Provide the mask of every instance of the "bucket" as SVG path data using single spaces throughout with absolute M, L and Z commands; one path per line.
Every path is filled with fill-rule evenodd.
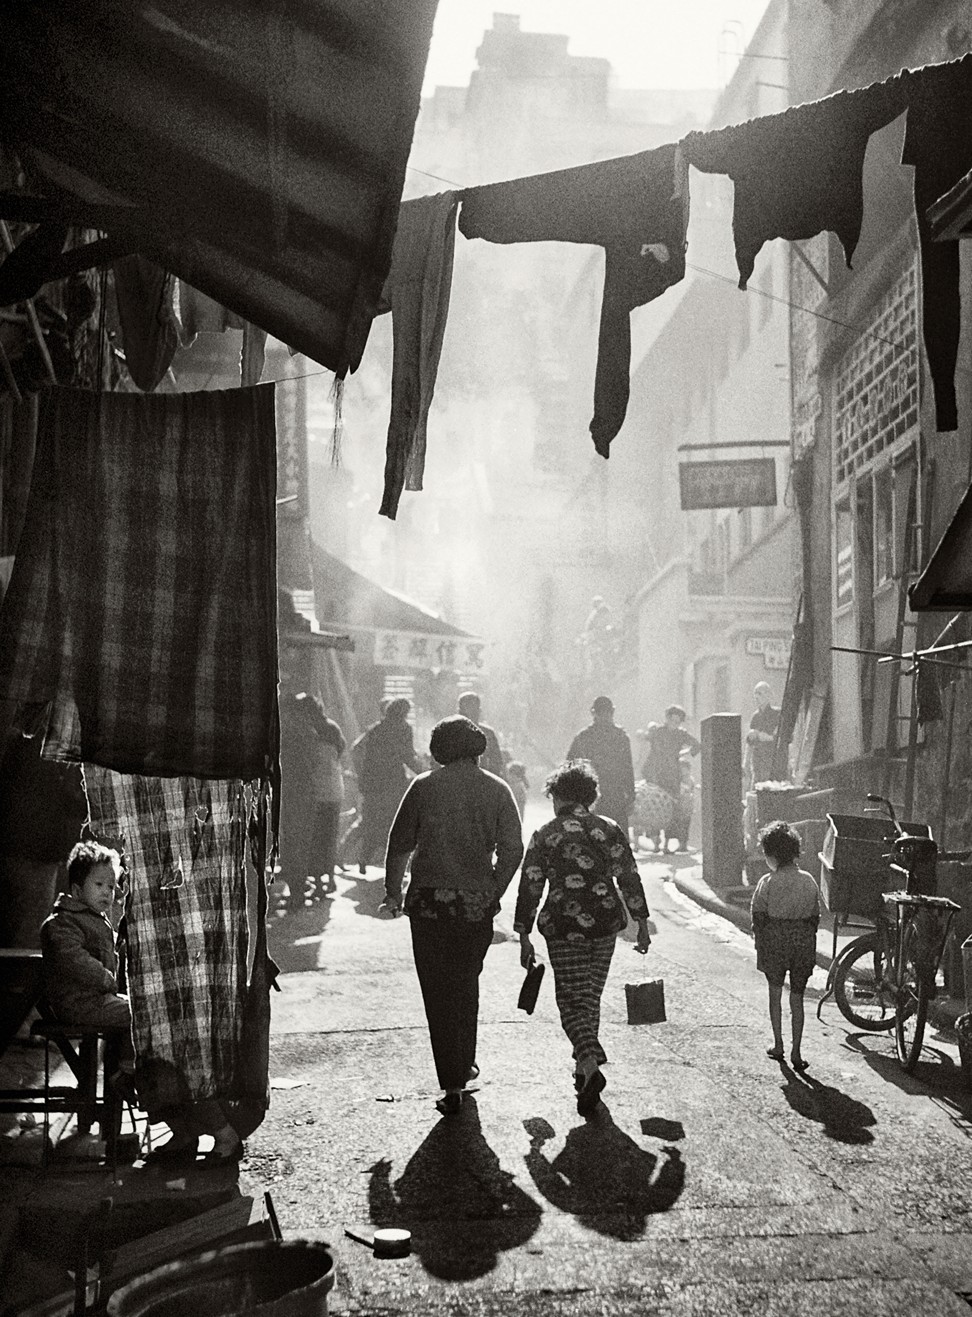
M 625 984 L 627 1011 L 628 1024 L 651 1024 L 664 1022 L 666 1018 L 663 980 L 657 979 L 634 984 Z
M 238 1314 L 258 1314 L 262 1317 L 320 1317 L 328 1313 L 328 1295 L 334 1284 L 334 1259 L 328 1244 L 302 1240 L 254 1241 L 229 1246 L 164 1265 L 118 1289 L 108 1301 L 108 1317 L 234 1317 Z

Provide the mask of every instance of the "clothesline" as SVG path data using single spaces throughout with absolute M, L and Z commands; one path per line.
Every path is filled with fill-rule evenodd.
M 756 287 L 747 288 L 746 292 L 753 292 L 794 310 L 851 331 L 862 332 L 859 326 L 800 305 L 786 298 Z M 727 276 L 719 272 L 686 261 L 686 267 L 720 281 L 738 285 L 738 276 Z M 430 178 L 461 191 L 467 186 L 407 164 L 408 170 Z M 902 350 L 904 346 L 870 330 L 864 330 L 867 336 L 896 350 Z M 969 373 L 970 368 L 958 366 L 965 373 Z

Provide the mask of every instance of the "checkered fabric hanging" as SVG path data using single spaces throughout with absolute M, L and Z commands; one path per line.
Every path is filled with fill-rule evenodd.
M 33 708 L 44 737 L 44 757 L 96 763 L 125 773 L 248 780 L 264 777 L 277 759 L 274 390 L 264 387 L 151 396 L 54 389 L 43 395 L 27 517 L 0 618 L 0 696 Z
M 247 803 L 243 783 L 123 775 L 85 764 L 84 773 L 91 832 L 123 851 L 131 889 L 126 913 L 128 990 L 131 998 L 139 1096 L 151 1116 L 173 1105 L 214 1098 L 230 1101 L 262 1096 L 249 1093 L 244 1043 L 247 996 L 247 913 L 245 854 Z

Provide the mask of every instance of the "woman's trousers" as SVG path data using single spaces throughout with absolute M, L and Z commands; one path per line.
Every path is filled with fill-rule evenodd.
M 410 920 L 414 960 L 424 1002 L 432 1049 L 439 1085 L 445 1090 L 462 1088 L 467 1081 L 476 1056 L 479 997 L 479 978 L 492 936 L 492 920 L 468 921 L 453 918 L 433 919 L 417 916 Z

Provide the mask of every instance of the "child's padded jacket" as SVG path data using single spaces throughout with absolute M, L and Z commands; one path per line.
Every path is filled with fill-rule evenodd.
M 117 994 L 117 960 L 113 927 L 107 917 L 95 911 L 71 893 L 61 893 L 55 903 L 54 910 L 41 926 L 41 944 L 46 996 L 57 1018 L 66 1023 L 83 1023 L 86 1012 L 103 1005 L 105 997 Z

